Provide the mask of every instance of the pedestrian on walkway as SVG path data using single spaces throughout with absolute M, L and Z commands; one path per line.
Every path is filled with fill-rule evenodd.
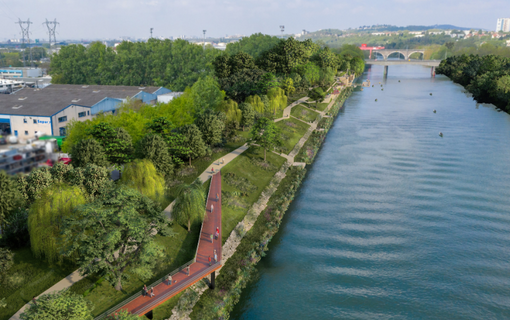
M 222 164 L 226 163 L 225 162 L 224 158 L 222 158 Z
M 208 258 L 209 266 L 211 266 L 211 262 L 212 260 L 210 255 Z
M 36 297 L 34 296 L 33 295 L 32 302 L 35 304 L 33 305 L 37 305 Z
M 213 243 L 213 237 L 214 237 L 212 233 L 210 235 L 211 243 Z
M 151 297 L 155 296 L 154 289 L 155 288 L 151 287 L 150 297 L 153 298 Z
M 143 291 L 143 295 L 146 296 L 148 292 L 147 286 L 144 284 Z
M 169 274 L 167 278 L 168 281 L 167 284 L 170 285 L 172 284 L 172 276 Z
M 215 249 L 214 252 L 214 259 L 216 264 L 218 262 L 217 258 L 217 254 Z
M 214 207 L 212 203 L 211 205 L 211 213 L 213 213 L 214 209 Z
M 215 235 L 215 239 L 218 239 L 219 235 L 219 227 L 217 227 L 216 230 Z
M 212 167 L 211 170 L 214 175 L 214 167 Z
M 186 269 L 187 275 L 188 277 L 190 274 L 190 267 L 189 265 Z
M 216 193 L 216 201 L 219 201 L 219 195 L 220 194 Z

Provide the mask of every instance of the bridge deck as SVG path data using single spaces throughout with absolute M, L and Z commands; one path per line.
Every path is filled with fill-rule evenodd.
M 125 309 L 134 314 L 143 315 L 207 276 L 221 267 L 222 248 L 221 242 L 221 173 L 213 174 L 206 206 L 206 217 L 203 223 L 198 245 L 196 261 L 190 265 L 190 275 L 186 275 L 186 270 L 183 270 L 173 276 L 173 283 L 169 286 L 166 281 L 154 287 L 155 296 L 151 298 L 150 296 L 140 296 L 118 310 Z M 215 233 L 217 227 L 220 228 L 219 237 L 211 242 L 210 235 Z M 218 256 L 218 262 L 214 263 L 214 248 Z M 210 256 L 213 264 L 209 267 L 208 257 Z M 213 212 L 211 212 L 211 205 L 215 206 Z M 220 197 L 218 201 L 216 199 L 216 193 Z

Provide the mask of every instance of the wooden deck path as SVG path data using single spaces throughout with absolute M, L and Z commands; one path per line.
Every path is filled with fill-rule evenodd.
M 221 172 L 212 175 L 212 179 L 206 205 L 206 216 L 202 225 L 196 256 L 195 262 L 190 265 L 190 275 L 188 276 L 185 269 L 172 276 L 173 280 L 173 284 L 169 285 L 165 281 L 154 287 L 155 296 L 151 298 L 150 296 L 140 296 L 134 299 L 117 311 L 125 309 L 134 314 L 143 315 L 207 276 L 221 267 L 222 248 L 221 243 L 221 181 Z M 215 233 L 217 227 L 219 227 L 219 237 L 211 242 L 210 235 Z M 218 258 L 218 262 L 214 262 L 214 250 L 216 250 Z M 209 255 L 213 261 L 210 267 L 208 261 Z M 215 206 L 213 212 L 211 212 L 211 205 Z M 216 194 L 219 194 L 219 200 L 216 200 Z

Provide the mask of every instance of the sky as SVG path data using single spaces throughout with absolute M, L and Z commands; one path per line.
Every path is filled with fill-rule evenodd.
M 350 1 L 340 0 L 163 0 L 27 0 L 20 1 L 0 0 L 0 39 L 20 38 L 20 27 L 14 22 L 30 19 L 33 23 L 30 28 L 32 39 L 48 39 L 46 26 L 42 24 L 46 19 L 51 20 L 57 19 L 60 24 L 57 28 L 57 40 L 70 39 L 106 39 L 123 37 L 142 38 L 149 38 L 151 26 L 155 37 L 202 36 L 202 30 L 207 30 L 206 36 L 218 37 L 237 34 L 248 35 L 259 32 L 273 35 L 280 34 L 279 25 L 285 25 L 285 33 L 299 33 L 304 29 L 308 31 L 331 28 L 340 29 L 355 28 L 362 25 L 387 24 L 401 26 L 418 25 L 450 24 L 462 27 L 480 28 L 494 30 L 497 18 L 510 17 L 510 0 L 421 0 Z

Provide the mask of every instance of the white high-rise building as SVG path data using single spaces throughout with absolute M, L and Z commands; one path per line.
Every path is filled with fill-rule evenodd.
M 510 32 L 510 18 L 499 18 L 498 20 L 497 18 L 497 23 L 496 32 L 502 31 L 503 32 Z

